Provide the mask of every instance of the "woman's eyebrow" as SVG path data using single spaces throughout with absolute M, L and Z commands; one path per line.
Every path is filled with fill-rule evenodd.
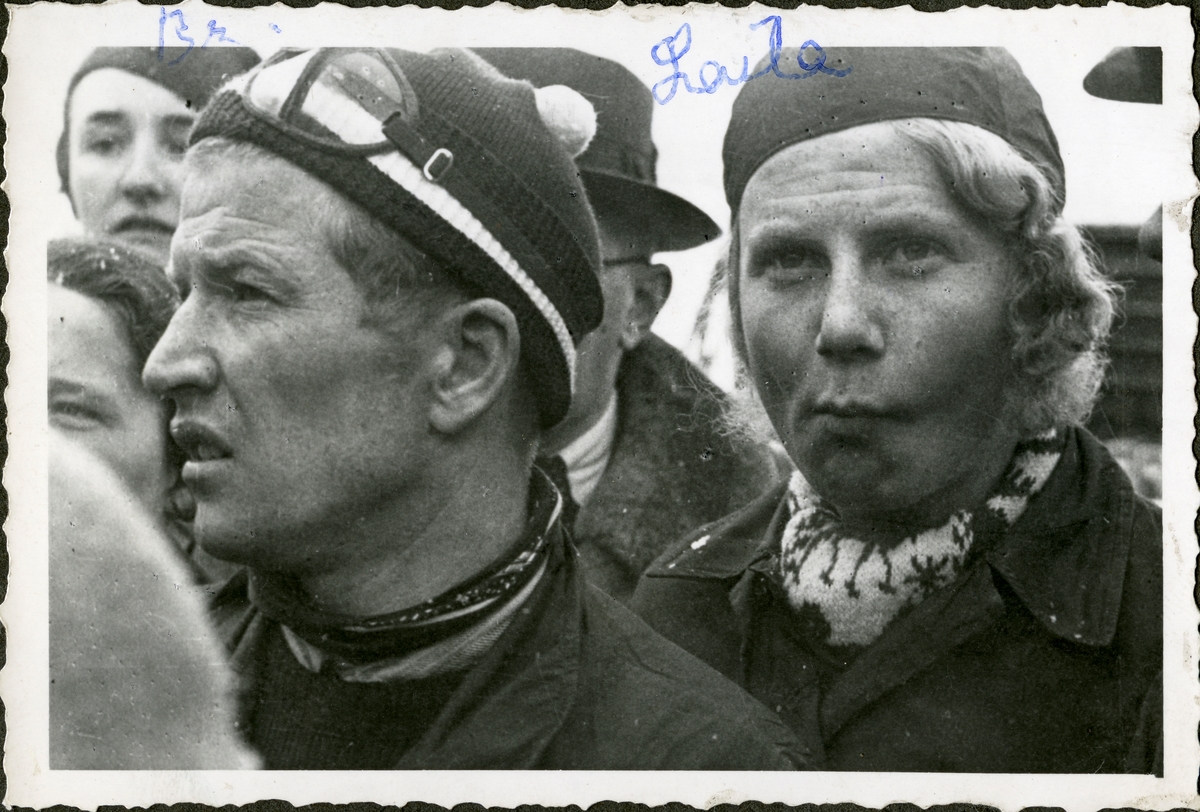
M 86 127 L 94 126 L 101 127 L 111 127 L 127 125 L 130 118 L 124 112 L 118 111 L 109 111 L 101 110 L 92 112 L 86 116 L 82 123 Z
M 50 375 L 48 383 L 49 396 L 53 397 L 57 395 L 81 395 L 88 394 L 88 390 L 85 385 L 77 381 L 62 378 Z

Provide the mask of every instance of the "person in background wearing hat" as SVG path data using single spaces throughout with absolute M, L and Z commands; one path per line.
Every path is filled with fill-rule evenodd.
M 227 80 L 248 70 L 260 60 L 252 49 L 239 47 L 194 48 L 101 47 L 94 50 L 72 77 L 64 106 L 64 126 L 55 152 L 62 191 L 67 194 L 77 218 L 89 234 L 126 241 L 148 252 L 158 263 L 165 265 L 171 238 L 178 220 L 182 162 L 189 129 L 208 98 Z
M 572 160 L 594 130 L 594 113 L 582 96 L 563 88 L 544 92 L 503 77 L 468 51 L 322 49 L 282 52 L 210 102 L 193 131 L 170 273 L 188 294 L 147 363 L 144 381 L 177 404 L 170 432 L 189 457 L 182 474 L 196 497 L 195 535 L 207 552 L 246 565 L 214 598 L 213 613 L 241 679 L 241 727 L 268 769 L 550 768 L 579 769 L 787 769 L 804 760 L 789 731 L 736 686 L 656 635 L 626 609 L 583 582 L 561 518 L 563 500 L 549 478 L 533 465 L 538 436 L 568 414 L 577 340 L 601 321 L 597 236 Z
M 597 134 L 576 161 L 599 228 L 605 315 L 600 326 L 580 343 L 576 391 L 567 417 L 543 438 L 542 455 L 559 455 L 565 463 L 570 494 L 579 507 L 573 530 L 587 578 L 623 603 L 631 597 L 639 577 L 670 541 L 747 503 L 769 485 L 775 470 L 768 455 L 759 447 L 723 432 L 726 396 L 678 351 L 649 331 L 672 286 L 670 268 L 650 261 L 656 252 L 684 250 L 716 238 L 720 230 L 704 212 L 655 184 L 656 149 L 651 138 L 652 97 L 649 91 L 629 70 L 610 60 L 571 49 L 545 48 L 475 49 L 507 76 L 530 81 L 537 87 L 563 84 L 583 94 L 597 110 Z
M 747 84 L 736 98 L 724 145 L 725 185 L 734 225 L 728 264 L 735 342 L 769 421 L 799 470 L 747 508 L 681 541 L 647 571 L 632 602 L 651 625 L 738 682 L 786 720 L 825 768 L 839 770 L 1006 772 L 1156 772 L 1161 775 L 1162 571 L 1161 513 L 1140 497 L 1104 447 L 1081 426 L 1102 379 L 1104 342 L 1113 318 L 1112 291 L 1061 214 L 1065 193 L 1062 161 L 1039 97 L 1007 50 L 971 48 L 829 48 L 827 65 L 847 76 L 766 77 Z M 779 65 L 797 65 L 797 50 L 784 51 Z

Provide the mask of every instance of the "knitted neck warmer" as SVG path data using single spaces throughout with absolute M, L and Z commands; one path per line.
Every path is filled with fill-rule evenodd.
M 483 572 L 435 597 L 407 609 L 367 618 L 325 612 L 312 606 L 294 580 L 278 575 L 251 571 L 249 578 L 249 598 L 262 613 L 283 625 L 307 643 L 347 661 L 364 663 L 413 651 L 437 643 L 478 624 L 507 603 L 538 574 L 551 546 L 562 534 L 557 522 L 562 506 L 558 491 L 544 474 L 534 468 L 530 489 L 529 519 L 525 531 L 515 545 Z
M 810 620 L 825 644 L 834 647 L 862 647 L 874 642 L 897 616 L 956 579 L 972 560 L 969 555 L 978 538 L 993 538 L 1014 523 L 1023 513 L 1030 498 L 1042 488 L 1060 459 L 1065 438 L 1053 431 L 1018 445 L 1008 468 L 993 492 L 980 508 L 959 510 L 944 525 L 899 538 L 863 540 L 846 534 L 834 508 L 817 494 L 797 470 L 789 481 L 788 498 L 791 516 L 782 533 L 777 572 L 791 606 L 802 618 Z

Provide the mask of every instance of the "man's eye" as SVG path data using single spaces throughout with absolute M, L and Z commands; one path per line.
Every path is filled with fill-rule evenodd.
M 256 286 L 235 282 L 230 285 L 231 295 L 235 301 L 244 303 L 263 302 L 269 301 L 271 298 L 266 291 Z
M 260 306 L 273 301 L 272 296 L 264 289 L 255 285 L 236 281 L 230 281 L 212 285 L 216 290 L 229 301 L 239 304 Z

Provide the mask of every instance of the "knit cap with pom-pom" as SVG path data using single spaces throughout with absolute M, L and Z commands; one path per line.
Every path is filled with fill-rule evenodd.
M 567 88 L 539 95 L 529 83 L 508 78 L 471 52 L 447 48 L 426 53 L 371 48 L 324 48 L 304 51 L 282 51 L 234 85 L 227 87 L 207 106 L 191 133 L 192 144 L 212 136 L 249 142 L 283 157 L 353 201 L 438 263 L 469 295 L 495 298 L 511 308 L 520 328 L 522 357 L 544 427 L 554 426 L 568 411 L 573 387 L 576 343 L 602 321 L 603 299 L 597 278 L 600 260 L 596 223 L 568 148 L 585 147 L 595 129 L 595 115 L 587 101 Z
M 534 90 L 539 115 L 550 131 L 574 159 L 585 151 L 596 134 L 597 124 L 596 112 L 590 103 L 580 93 L 565 85 L 550 85 Z

